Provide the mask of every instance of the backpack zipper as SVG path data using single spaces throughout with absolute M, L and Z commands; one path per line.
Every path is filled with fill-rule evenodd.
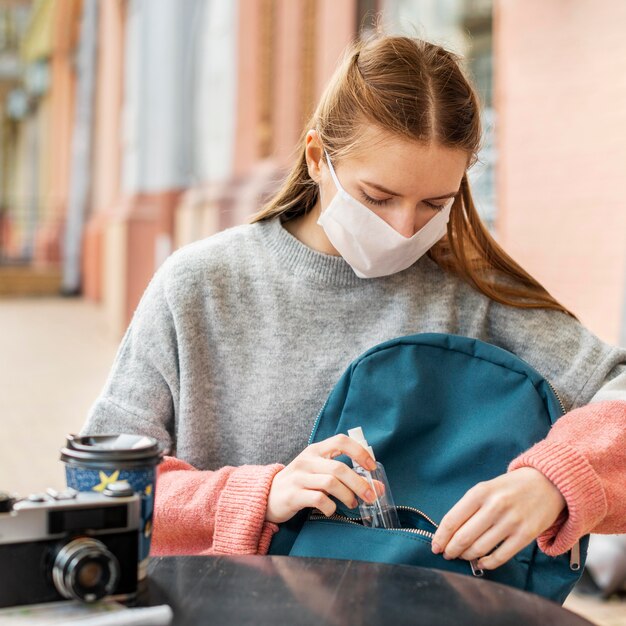
M 422 511 L 416 508 L 404 505 L 400 505 L 395 507 L 398 509 L 405 510 L 417 513 L 418 514 L 425 519 L 434 526 L 438 529 L 438 524 Z
M 364 526 L 363 522 L 359 519 L 350 517 L 339 513 L 335 513 L 328 517 L 324 514 L 320 512 L 315 512 L 310 514 L 309 519 L 314 520 L 323 520 L 347 522 L 359 526 Z M 402 527 L 398 529 L 430 538 L 434 537 L 434 533 L 425 530 Z M 409 507 L 395 507 L 398 508 L 411 508 Z
M 364 527 L 364 523 L 356 518 L 352 518 L 339 513 L 335 513 L 328 517 L 320 512 L 318 513 L 312 513 L 308 516 L 310 520 L 319 520 L 338 521 L 348 523 L 359 526 Z M 401 527 L 402 528 L 388 530 L 398 530 L 422 536 L 432 540 L 434 533 L 420 529 L 408 528 Z M 432 519 L 421 511 L 415 508 L 401 505 L 395 508 L 415 512 L 422 516 L 438 529 L 438 526 Z M 469 561 L 472 573 L 476 577 L 482 577 L 485 572 L 477 567 L 477 559 Z
M 397 509 L 406 510 L 418 513 L 420 515 L 432 524 L 436 529 L 440 526 L 427 515 L 422 511 L 416 508 L 404 505 L 400 505 L 396 507 Z M 481 577 L 484 575 L 484 571 L 478 567 L 478 559 L 473 559 L 469 561 L 472 573 L 475 577 Z M 435 533 L 428 533 L 428 531 L 422 531 L 430 534 L 431 541 Z M 410 529 L 403 529 L 406 530 L 412 530 Z
M 318 413 L 313 425 L 308 441 L 308 445 L 312 445 L 313 436 L 316 429 L 320 420 L 321 416 L 327 405 L 329 395 Z
M 577 540 L 570 550 L 570 569 L 573 571 L 578 571 L 580 568 L 580 540 Z
M 545 379 L 558 401 L 561 408 L 563 414 L 565 414 L 566 410 L 563 402 L 560 396 L 555 388 L 549 380 Z

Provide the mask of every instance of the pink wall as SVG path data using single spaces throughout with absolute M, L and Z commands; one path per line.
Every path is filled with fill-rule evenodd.
M 357 4 L 355 0 L 318 0 L 316 4 L 318 17 L 317 21 L 316 46 L 316 89 L 314 95 L 315 102 L 317 102 L 329 79 L 339 62 L 343 51 L 356 35 Z
M 276 182 L 292 164 L 303 122 L 311 111 L 328 79 L 334 70 L 341 51 L 355 37 L 356 17 L 356 0 L 331 1 L 327 0 L 239 0 L 237 59 L 237 105 L 233 181 L 229 181 L 235 198 L 232 209 L 220 211 L 219 228 L 246 221 L 251 214 L 259 210 L 261 197 L 276 187 Z
M 260 45 L 258 24 L 260 20 L 260 13 L 263 8 L 262 3 L 257 0 L 239 0 L 239 11 L 237 50 L 238 67 L 237 100 L 237 121 L 234 172 L 235 177 L 244 175 L 253 167 L 258 155 L 258 122 L 259 74 L 256 62 Z
M 499 212 L 497 223 L 498 237 L 507 250 L 602 339 L 618 342 L 626 279 L 626 135 L 626 30 L 626 3 L 609 0 L 515 0 L 495 3 L 494 16 L 495 98 L 498 140 L 497 192 Z
M 276 0 L 275 11 L 274 86 L 273 99 L 274 113 L 273 136 L 273 156 L 279 166 L 287 167 L 292 164 L 295 150 L 301 148 L 297 144 L 304 123 L 312 111 L 335 67 L 344 48 L 355 36 L 356 14 L 356 0 L 347 0 L 340 3 L 318 0 L 312 3 L 284 0 Z
M 281 166 L 288 166 L 304 122 L 303 100 L 299 96 L 303 86 L 303 65 L 306 61 L 303 57 L 305 52 L 303 42 L 305 36 L 304 11 L 306 2 L 294 2 L 290 0 L 277 0 L 276 5 L 276 30 L 274 74 L 274 89 L 273 98 L 275 109 L 273 133 L 273 155 Z

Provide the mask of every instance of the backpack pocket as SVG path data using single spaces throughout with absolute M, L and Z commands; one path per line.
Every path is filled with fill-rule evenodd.
M 529 566 L 532 547 L 528 547 L 511 560 L 495 570 L 486 570 L 482 573 L 474 568 L 474 564 L 463 559 L 445 560 L 441 554 L 433 554 L 431 548 L 432 537 L 437 527 L 409 507 L 397 507 L 402 528 L 387 529 L 364 526 L 360 519 L 337 514 L 327 518 L 322 513 L 311 513 L 295 540 L 290 552 L 291 556 L 328 558 L 421 566 L 468 575 L 483 576 L 488 580 L 508 583 L 524 590 L 529 574 Z

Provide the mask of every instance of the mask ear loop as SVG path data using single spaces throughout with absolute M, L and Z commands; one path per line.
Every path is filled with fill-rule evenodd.
M 330 160 L 330 158 L 326 150 L 323 151 L 326 157 L 327 164 L 334 182 L 338 190 L 339 190 L 345 194 L 347 193 L 342 186 L 338 179 L 333 166 Z

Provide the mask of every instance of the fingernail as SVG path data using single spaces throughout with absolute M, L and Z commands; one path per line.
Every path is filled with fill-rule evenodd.
M 452 557 L 445 553 L 444 552 L 443 557 L 444 559 L 448 560 L 452 560 Z
M 438 554 L 441 550 L 441 548 L 437 543 L 433 542 L 432 545 L 432 551 L 434 554 Z
M 375 470 L 376 468 L 376 464 L 373 460 L 369 460 L 367 464 L 367 469 L 371 470 Z
M 358 506 L 358 501 L 355 499 L 352 504 L 350 508 L 354 509 L 355 508 Z
M 370 501 L 372 502 L 376 500 L 376 496 L 374 492 L 370 489 L 368 489 L 365 493 L 365 499 Z

